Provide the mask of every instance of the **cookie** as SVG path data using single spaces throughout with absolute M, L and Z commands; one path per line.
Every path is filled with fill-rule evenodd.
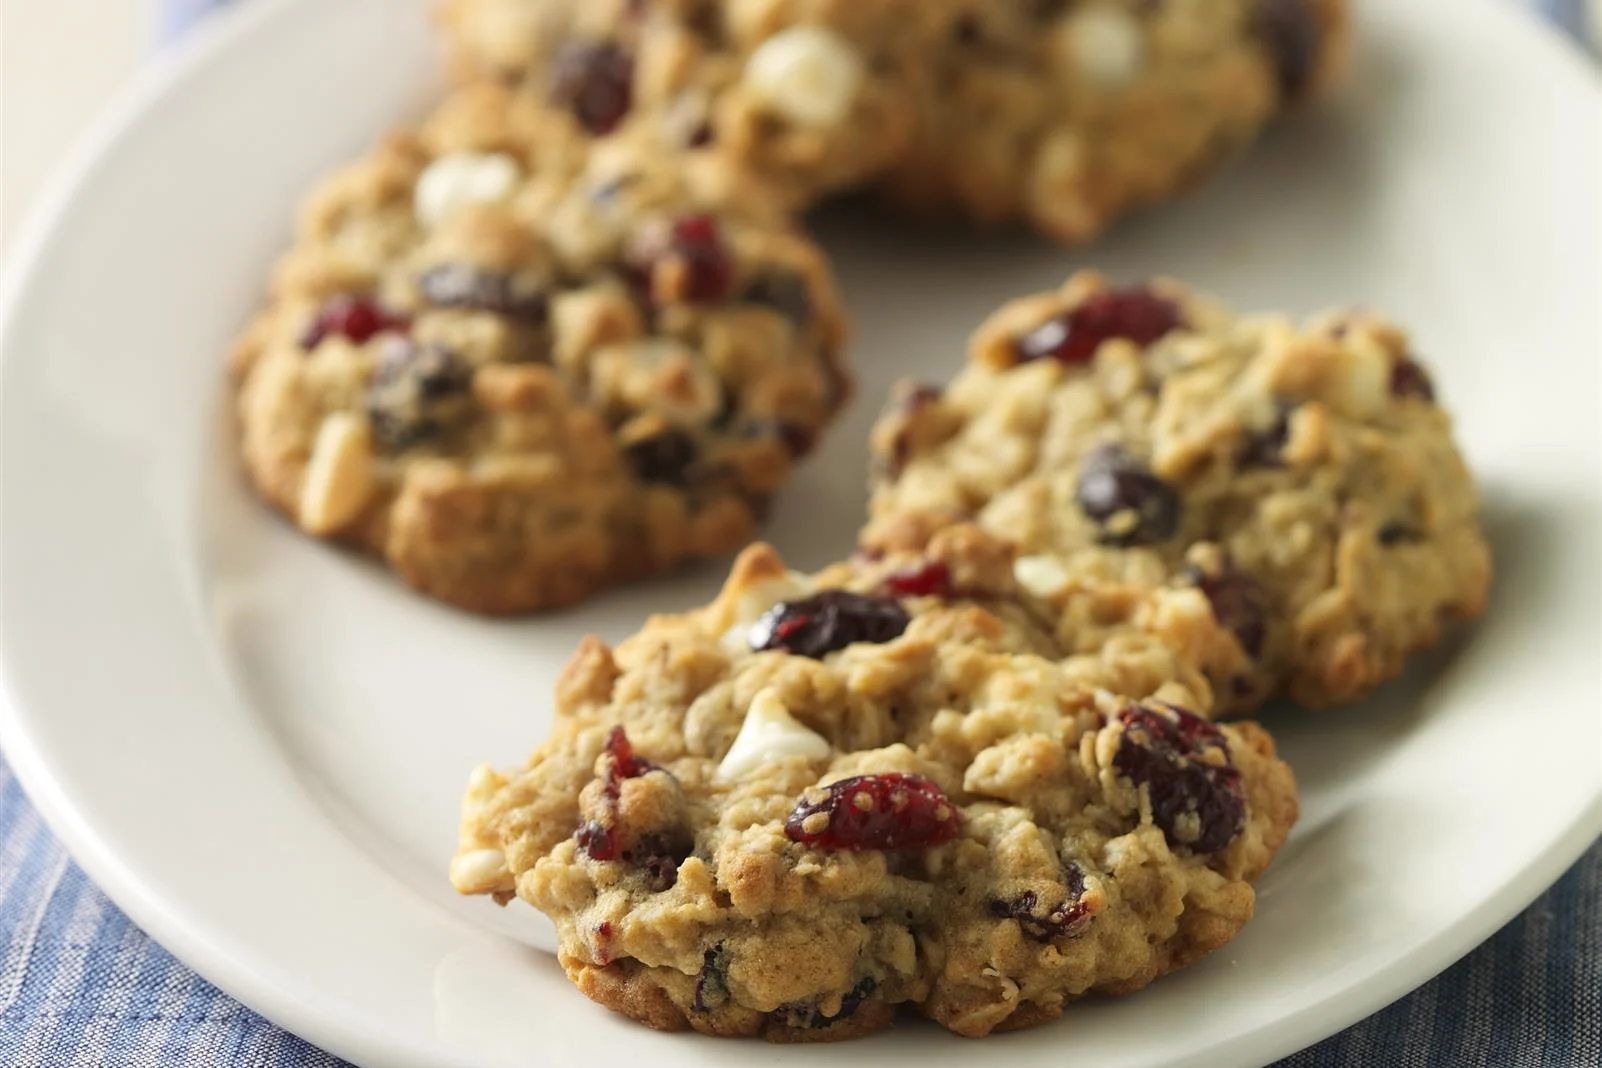
M 1000 310 L 976 333 L 970 365 L 944 390 L 908 387 L 874 429 L 875 488 L 865 546 L 913 548 L 950 521 L 970 521 L 1014 542 L 1023 556 L 1052 560 L 1080 591 L 1145 596 L 1151 587 L 1196 589 L 1211 603 L 1216 620 L 1234 635 L 1239 670 L 1214 693 L 1220 709 L 1240 711 L 1280 693 L 1314 708 L 1351 700 L 1399 672 L 1407 655 L 1438 641 L 1444 621 L 1477 617 L 1487 597 L 1492 568 L 1475 483 L 1453 440 L 1451 420 L 1402 331 L 1372 314 L 1329 314 L 1300 327 L 1281 317 L 1242 317 L 1169 281 L 1117 290 L 1085 272 L 1057 291 L 1017 301 Z
M 687 145 L 733 157 L 796 208 L 840 189 L 879 182 L 890 202 L 910 209 L 960 214 L 988 223 L 1022 220 L 1065 242 L 1086 241 L 1131 208 L 1175 195 L 1248 143 L 1277 115 L 1317 93 L 1340 69 L 1346 41 L 1345 0 L 1197 0 L 1163 4 L 1110 0 L 447 0 L 441 18 L 458 67 L 473 76 L 496 76 L 574 108 L 596 127 L 645 129 L 675 148 Z
M 900 2 L 841 3 L 834 0 L 653 0 L 446 0 L 438 13 L 457 69 L 470 78 L 495 77 L 574 112 L 598 135 L 619 130 L 658 141 L 671 151 L 728 156 L 795 209 L 880 174 L 911 143 L 918 42 L 934 35 L 939 6 Z
M 1198 182 L 1252 141 L 1277 116 L 1312 97 L 1338 75 L 1346 47 L 1345 0 L 1189 0 L 1180 4 L 1125 0 L 940 0 L 949 8 L 947 39 L 928 51 L 926 79 L 934 91 L 913 94 L 920 107 L 914 144 L 885 178 L 887 196 L 895 203 L 927 211 L 958 211 L 984 222 L 1024 221 L 1051 237 L 1069 243 L 1088 241 L 1129 210 L 1170 198 Z
M 853 562 L 801 580 L 765 545 L 746 550 L 717 601 L 696 613 L 658 619 L 615 649 L 588 639 L 560 678 L 553 735 L 519 771 L 475 771 L 463 803 L 461 846 L 450 873 L 458 891 L 532 903 L 557 923 L 560 962 L 579 989 L 598 1002 L 656 1028 L 796 1041 L 850 1038 L 887 1026 L 902 1005 L 969 1037 L 1046 1021 L 1084 993 L 1128 993 L 1228 942 L 1253 913 L 1252 880 L 1268 865 L 1298 814 L 1293 778 L 1255 723 L 1215 726 L 1189 711 L 1203 700 L 1173 680 L 1142 700 L 1079 684 L 1017 599 L 992 595 L 1009 584 L 1006 558 L 960 547 L 967 535 L 940 543 L 948 556 L 929 558 L 974 592 L 929 595 L 926 574 L 906 560 Z
M 419 126 L 391 137 L 374 154 L 323 182 L 302 211 L 296 245 L 277 266 L 269 302 L 235 347 L 237 405 L 245 466 L 262 495 L 310 534 L 342 541 L 381 557 L 418 590 L 475 612 L 517 613 L 568 605 L 604 587 L 748 544 L 769 502 L 847 397 L 842 313 L 824 257 L 757 188 L 714 160 L 680 161 L 627 138 L 594 139 L 572 116 L 500 86 L 479 85 L 460 90 Z

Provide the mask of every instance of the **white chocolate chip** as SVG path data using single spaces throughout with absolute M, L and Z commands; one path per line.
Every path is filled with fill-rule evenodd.
M 851 44 L 835 32 L 819 26 L 796 26 L 769 37 L 749 58 L 743 75 L 746 85 L 772 112 L 802 125 L 827 126 L 841 122 L 851 110 L 865 75 L 863 60 Z
M 429 165 L 417 181 L 414 197 L 414 211 L 419 222 L 426 227 L 435 226 L 455 210 L 467 204 L 500 202 L 508 199 L 516 189 L 521 173 L 518 163 L 508 155 L 461 152 L 442 156 Z
M 452 859 L 449 870 L 449 878 L 454 888 L 461 894 L 483 894 L 499 889 L 510 889 L 513 882 L 502 851 L 495 849 L 479 849 L 457 855 Z
M 812 593 L 811 583 L 805 576 L 793 571 L 783 577 L 760 583 L 741 593 L 734 606 L 732 622 L 721 639 L 724 649 L 733 654 L 750 651 L 749 634 L 751 626 L 769 610 L 779 603 L 802 599 Z
M 715 777 L 723 782 L 739 779 L 773 761 L 789 757 L 802 757 L 812 760 L 826 758 L 832 750 L 828 741 L 796 720 L 771 690 L 762 690 L 753 698 L 739 733 L 716 770 Z
M 335 533 L 358 517 L 369 500 L 374 487 L 373 464 L 374 454 L 371 430 L 365 418 L 359 415 L 340 412 L 327 416 L 319 428 L 303 483 L 299 509 L 299 523 L 309 534 L 324 535 Z
M 1123 86 L 1134 80 L 1144 63 L 1145 43 L 1141 27 L 1135 16 L 1120 8 L 1099 5 L 1081 8 L 1063 21 L 1057 30 L 1060 59 L 1092 82 L 1109 87 Z
M 1071 583 L 1071 576 L 1061 562 L 1053 556 L 1044 555 L 1022 556 L 1015 561 L 1013 569 L 1015 579 L 1024 590 L 1037 597 L 1052 598 L 1066 590 Z

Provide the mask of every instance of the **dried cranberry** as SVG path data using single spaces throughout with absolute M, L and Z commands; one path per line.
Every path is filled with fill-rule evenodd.
M 625 255 L 625 268 L 649 300 L 660 297 L 656 282 L 658 272 L 671 262 L 679 272 L 670 284 L 672 297 L 691 303 L 714 303 L 728 296 L 735 282 L 735 266 L 732 253 L 722 239 L 717 221 L 711 215 L 695 215 L 682 218 L 668 224 L 658 224 L 643 230 L 631 244 Z
M 682 487 L 689 483 L 691 470 L 699 457 L 699 449 L 693 437 L 683 430 L 672 429 L 632 443 L 624 447 L 625 457 L 637 476 L 644 482 Z
M 623 851 L 620 856 L 620 860 L 639 868 L 646 877 L 647 885 L 651 892 L 662 892 L 675 886 L 679 866 L 690 854 L 693 845 L 684 837 L 676 838 L 664 833 L 650 833 L 643 836 L 630 848 Z
M 1322 30 L 1318 17 L 1308 0 L 1259 0 L 1254 17 L 1254 30 L 1270 53 L 1282 95 L 1287 99 L 1296 99 L 1309 89 L 1319 56 Z
M 629 53 L 612 44 L 587 41 L 572 41 L 563 46 L 553 61 L 550 92 L 552 102 L 569 109 L 589 133 L 601 136 L 613 131 L 632 108 L 633 98 L 634 59 Z
M 1232 763 L 1224 735 L 1217 727 L 1187 711 L 1170 706 L 1135 705 L 1120 716 L 1125 728 L 1114 757 L 1114 767 L 1134 782 L 1147 786 L 1154 821 L 1170 841 L 1199 853 L 1217 852 L 1228 846 L 1245 828 L 1246 806 L 1242 776 Z
M 548 298 L 543 291 L 520 288 L 513 276 L 480 270 L 464 264 L 447 264 L 430 269 L 419 278 L 418 285 L 425 299 L 437 307 L 473 309 L 495 313 L 533 325 L 543 324 L 548 318 Z
M 920 776 L 892 773 L 854 777 L 807 791 L 784 825 L 787 837 L 805 845 L 828 850 L 887 850 L 938 845 L 952 840 L 961 832 L 961 815 L 934 782 Z
M 753 651 L 781 650 L 794 655 L 818 659 L 857 642 L 884 643 L 899 637 L 910 623 L 910 616 L 896 600 L 863 595 L 842 590 L 828 590 L 803 600 L 778 604 L 758 620 L 751 628 L 748 641 Z
M 581 825 L 575 836 L 578 848 L 591 858 L 600 861 L 609 861 L 617 858 L 618 852 L 615 836 L 611 829 L 596 821 L 589 821 Z
M 999 919 L 1011 919 L 1017 921 L 1025 934 L 1040 941 L 1052 941 L 1080 931 L 1088 915 L 1088 910 L 1083 900 L 1085 875 L 1078 866 L 1070 862 L 1064 868 L 1064 895 L 1061 901 L 1044 909 L 1040 907 L 1038 895 L 1033 891 L 1027 891 L 1010 898 L 990 898 L 987 904 L 992 915 Z
M 864 1002 L 868 1000 L 877 988 L 877 981 L 871 977 L 866 977 L 859 981 L 842 997 L 839 1011 L 834 1016 L 825 1016 L 815 1004 L 805 1003 L 783 1005 L 774 1013 L 786 1026 L 799 1029 L 821 1029 L 843 1021 L 854 1015 Z
M 953 591 L 953 579 L 948 565 L 940 561 L 928 561 L 914 568 L 892 574 L 884 580 L 883 587 L 889 595 L 899 597 L 949 597 Z
M 359 345 L 384 332 L 406 332 L 410 327 L 410 321 L 405 315 L 387 310 L 373 297 L 342 294 L 330 298 L 319 310 L 300 338 L 300 346 L 309 352 L 330 336 L 339 336 Z
M 1198 567 L 1187 568 L 1187 578 L 1206 595 L 1218 623 L 1233 634 L 1246 654 L 1254 659 L 1261 654 L 1266 633 L 1268 609 L 1261 587 L 1251 576 L 1231 567 L 1225 567 L 1215 574 L 1209 574 Z
M 618 726 L 611 731 L 603 749 L 602 764 L 603 795 L 607 818 L 585 822 L 577 831 L 576 838 L 579 848 L 594 860 L 607 861 L 618 859 L 619 849 L 615 827 L 616 805 L 620 798 L 623 781 L 639 777 L 658 769 L 656 765 L 636 755 L 623 727 Z
M 1029 361 L 1051 357 L 1070 364 L 1088 362 L 1104 342 L 1116 338 L 1128 339 L 1142 346 L 1150 345 L 1181 325 L 1180 309 L 1175 302 L 1157 295 L 1142 286 L 1098 293 L 1071 310 L 1050 320 L 1015 341 L 1019 359 Z
M 1083 463 L 1077 487 L 1077 501 L 1082 511 L 1099 526 L 1101 542 L 1125 547 L 1159 542 L 1173 535 L 1179 526 L 1180 500 L 1174 489 L 1115 446 L 1103 446 L 1087 456 Z
M 693 1005 L 696 1011 L 705 1012 L 720 1007 L 727 1002 L 729 995 L 727 984 L 728 953 L 722 943 L 704 951 L 703 967 L 696 986 Z
M 1397 360 L 1393 367 L 1390 382 L 1390 390 L 1393 396 L 1400 398 L 1414 397 L 1433 404 L 1436 395 L 1432 379 L 1426 370 L 1418 363 L 1408 358 L 1404 357 Z
M 746 302 L 774 309 L 798 326 L 803 327 L 812 321 L 814 312 L 810 290 L 805 279 L 793 272 L 780 270 L 772 270 L 759 274 L 745 289 L 741 298 Z
M 398 338 L 386 345 L 368 391 L 367 404 L 375 436 L 383 443 L 394 448 L 406 448 L 440 432 L 448 420 L 450 406 L 465 397 L 471 384 L 471 372 L 449 349 L 433 344 L 424 345 Z
M 1291 407 L 1282 407 L 1279 412 L 1273 425 L 1266 431 L 1248 436 L 1245 440 L 1242 459 L 1247 466 L 1280 467 L 1284 464 L 1283 453 L 1289 439 Z

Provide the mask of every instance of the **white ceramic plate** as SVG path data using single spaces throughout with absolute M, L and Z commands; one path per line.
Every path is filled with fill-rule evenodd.
M 721 564 L 605 597 L 577 611 L 524 623 L 480 622 L 414 597 L 374 566 L 299 538 L 246 495 L 230 446 L 220 353 L 255 302 L 296 200 L 311 181 L 426 100 L 435 62 L 421 0 L 256 0 L 151 75 L 93 140 L 24 238 L 6 288 L 3 378 L 3 743 L 32 794 L 89 872 L 158 940 L 245 1002 L 320 1044 L 368 1065 L 596 1064 L 600 1051 L 659 1066 L 829 1063 L 966 1064 L 975 1048 L 919 1024 L 840 1049 L 774 1049 L 653 1034 L 595 1008 L 565 985 L 536 916 L 455 898 L 444 881 L 460 785 L 477 761 L 515 762 L 544 734 L 552 676 L 584 631 L 622 637 L 645 612 L 698 603 L 716 587 Z M 1587 69 L 1552 36 L 1501 5 L 1469 0 L 1372 0 L 1361 8 L 1366 51 L 1351 96 L 1285 130 L 1198 196 L 1135 221 L 1088 253 L 839 214 L 822 221 L 856 312 L 863 398 L 782 502 L 771 531 L 800 566 L 817 566 L 848 547 L 862 504 L 864 430 L 889 381 L 908 372 L 939 379 L 957 367 L 963 336 L 994 303 L 1092 261 L 1121 276 L 1173 272 L 1247 307 L 1310 310 L 1335 301 L 1384 307 L 1415 327 L 1484 480 L 1501 575 L 1486 622 L 1363 706 L 1319 718 L 1282 711 L 1272 721 L 1305 786 L 1305 820 L 1262 886 L 1258 920 L 1226 951 L 1132 999 L 1083 1003 L 1050 1028 L 991 1039 L 985 1050 L 1027 1065 L 1246 1064 L 1289 1052 L 1377 1009 L 1464 954 L 1551 882 L 1602 828 L 1602 746 L 1598 670 L 1602 496 L 1599 492 L 1599 92 Z

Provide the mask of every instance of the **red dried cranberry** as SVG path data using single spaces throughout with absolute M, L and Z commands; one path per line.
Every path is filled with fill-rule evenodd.
M 603 749 L 602 766 L 603 797 L 607 816 L 601 821 L 592 820 L 583 824 L 575 834 L 579 848 L 593 859 L 604 861 L 616 860 L 620 853 L 615 829 L 616 805 L 621 796 L 622 782 L 658 770 L 658 766 L 636 755 L 623 727 L 617 726 L 611 731 Z
M 1100 541 L 1106 544 L 1129 547 L 1159 542 L 1173 535 L 1178 528 L 1181 506 L 1176 490 L 1150 472 L 1116 446 L 1102 446 L 1087 456 L 1083 463 L 1077 487 L 1077 501 L 1082 511 L 1100 527 Z
M 424 297 L 434 306 L 487 311 L 534 325 L 544 324 L 548 317 L 548 300 L 545 292 L 520 288 L 513 277 L 505 274 L 482 271 L 464 264 L 447 264 L 430 269 L 419 278 L 418 285 Z
M 1186 576 L 1207 598 L 1218 623 L 1234 635 L 1245 653 L 1254 659 L 1261 654 L 1266 633 L 1268 609 L 1261 587 L 1251 576 L 1228 566 L 1213 575 L 1199 568 L 1189 567 Z
M 885 850 L 932 846 L 951 841 L 961 832 L 961 815 L 934 782 L 920 776 L 892 773 L 848 778 L 804 795 L 785 824 L 786 835 L 793 841 L 824 850 Z
M 563 46 L 553 61 L 550 94 L 552 102 L 569 109 L 590 134 L 602 136 L 614 130 L 631 109 L 633 101 L 634 60 L 630 54 L 613 44 L 587 41 L 572 41 Z
M 699 457 L 699 449 L 693 437 L 681 430 L 669 430 L 657 435 L 634 442 L 624 447 L 625 457 L 637 476 L 646 483 L 682 486 L 689 484 L 691 470 Z
M 1019 359 L 1029 361 L 1050 357 L 1071 364 L 1088 362 L 1104 342 L 1116 338 L 1127 339 L 1141 346 L 1150 345 L 1181 325 L 1180 311 L 1175 302 L 1157 295 L 1142 286 L 1098 293 L 1076 307 L 1018 338 L 1015 343 Z
M 393 448 L 406 448 L 439 433 L 445 426 L 448 405 L 465 397 L 471 384 L 471 371 L 450 350 L 436 344 L 418 345 L 409 339 L 397 338 L 386 344 L 368 391 L 367 406 L 374 433 L 379 441 Z
M 1426 370 L 1419 364 L 1411 359 L 1404 357 L 1397 360 L 1393 367 L 1390 382 L 1390 392 L 1397 398 L 1416 398 L 1433 403 L 1436 396 L 1432 379 Z
M 608 861 L 617 859 L 618 851 L 615 836 L 611 829 L 596 821 L 589 821 L 581 825 L 575 836 L 579 849 L 591 858 L 600 861 Z
M 899 597 L 949 597 L 953 591 L 952 576 L 948 565 L 940 561 L 928 561 L 917 567 L 892 574 L 885 579 L 883 585 L 889 595 Z
M 735 266 L 732 253 L 722 239 L 717 221 L 711 215 L 696 215 L 682 218 L 670 224 L 653 226 L 642 232 L 629 248 L 625 257 L 626 270 L 651 300 L 656 298 L 655 278 L 659 269 L 671 260 L 683 273 L 676 283 L 674 296 L 690 303 L 713 303 L 728 297 L 735 280 Z
M 748 642 L 753 651 L 780 650 L 794 655 L 818 659 L 855 643 L 884 643 L 899 637 L 910 623 L 910 616 L 896 600 L 863 595 L 842 590 L 828 590 L 803 600 L 778 604 L 752 625 Z
M 1064 895 L 1061 901 L 1044 909 L 1040 908 L 1038 895 L 1031 890 L 1010 898 L 989 898 L 987 905 L 992 915 L 999 919 L 1017 920 L 1025 934 L 1039 941 L 1052 941 L 1081 931 L 1089 912 L 1082 898 L 1085 890 L 1083 871 L 1071 862 L 1064 866 Z
M 1134 782 L 1147 787 L 1154 821 L 1171 843 L 1199 853 L 1212 853 L 1226 848 L 1245 828 L 1246 806 L 1242 776 L 1231 760 L 1225 737 L 1217 727 L 1187 711 L 1170 706 L 1135 705 L 1120 716 L 1125 728 L 1114 757 L 1114 767 Z
M 1319 56 L 1322 30 L 1318 17 L 1308 0 L 1259 0 L 1254 17 L 1254 30 L 1270 53 L 1282 96 L 1288 100 L 1295 100 L 1309 89 Z
M 309 352 L 330 336 L 339 336 L 359 345 L 384 332 L 406 332 L 410 327 L 410 320 L 404 315 L 387 310 L 373 297 L 342 294 L 330 298 L 321 308 L 300 337 L 300 346 Z

